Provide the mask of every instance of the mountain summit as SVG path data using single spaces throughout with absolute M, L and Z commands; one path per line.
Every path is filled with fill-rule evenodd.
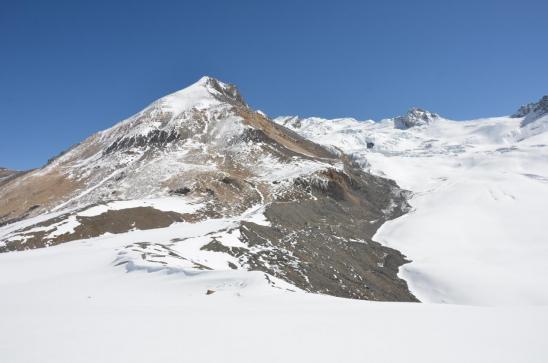
M 398 129 L 406 129 L 417 126 L 422 126 L 427 125 L 441 117 L 438 114 L 425 110 L 418 108 L 411 108 L 405 115 L 394 118 L 394 127 Z
M 196 83 L 182 90 L 161 98 L 133 116 L 104 131 L 99 132 L 52 160 L 47 165 L 2 191 L 11 195 L 0 206 L 5 209 L 4 217 L 16 217 L 31 207 L 38 206 L 33 211 L 37 213 L 53 209 L 74 208 L 110 200 L 141 198 L 164 195 L 170 191 L 193 185 L 196 192 L 211 189 L 211 181 L 238 173 L 253 174 L 258 171 L 267 176 L 278 161 L 287 163 L 286 172 L 299 174 L 299 163 L 291 163 L 291 157 L 322 167 L 329 163 L 336 164 L 336 157 L 325 149 L 271 122 L 262 115 L 249 108 L 235 87 L 209 77 L 204 77 Z M 11 193 L 11 188 L 20 188 L 23 184 L 35 191 L 32 198 Z
M 195 83 L 183 89 L 166 96 L 160 99 L 155 102 L 158 106 L 163 108 L 167 111 L 175 114 L 179 114 L 185 110 L 189 110 L 193 108 L 198 109 L 205 109 L 223 102 L 235 105 L 246 106 L 246 104 L 235 85 L 224 83 L 214 78 L 208 76 L 204 76 Z
M 209 77 L 204 77 L 191 86 L 161 98 L 128 119 L 95 134 L 53 159 L 42 168 L 14 178 L 0 187 L 0 222 L 8 225 L 5 233 L 0 235 L 0 252 L 43 247 L 78 240 L 100 240 L 114 235 L 124 243 L 112 258 L 115 266 L 124 266 L 129 271 L 137 269 L 177 271 L 189 274 L 205 271 L 255 270 L 264 272 L 266 280 L 274 284 L 277 278 L 303 290 L 363 299 L 416 301 L 404 282 L 397 277 L 398 267 L 407 261 L 399 252 L 372 241 L 372 236 L 381 224 L 408 211 L 407 196 L 393 181 L 363 172 L 351 159 L 336 149 L 323 147 L 272 121 L 262 113 L 251 110 L 234 86 Z

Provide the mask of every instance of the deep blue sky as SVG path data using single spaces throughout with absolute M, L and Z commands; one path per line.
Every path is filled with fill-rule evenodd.
M 294 114 L 333 117 L 351 116 L 360 119 L 379 119 L 403 113 L 412 106 L 420 106 L 454 119 L 509 114 L 521 104 L 536 100 L 548 92 L 548 0 L 480 1 L 340 1 L 103 1 L 49 1 L 0 0 L 0 166 L 22 169 L 40 166 L 50 157 L 74 143 L 129 116 L 161 96 L 184 87 L 207 74 L 237 85 L 250 105 L 272 115 Z

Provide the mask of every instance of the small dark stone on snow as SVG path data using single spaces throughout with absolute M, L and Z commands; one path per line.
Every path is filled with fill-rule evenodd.
M 183 187 L 172 191 L 171 193 L 173 194 L 184 195 L 188 194 L 191 190 L 187 187 Z

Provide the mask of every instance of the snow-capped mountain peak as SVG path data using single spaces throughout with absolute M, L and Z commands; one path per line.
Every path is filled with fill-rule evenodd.
M 209 77 L 204 77 L 189 87 L 161 98 L 130 118 L 90 137 L 41 168 L 11 180 L 0 188 L 0 222 L 10 226 L 0 231 L 0 252 L 47 246 L 84 239 L 102 238 L 106 233 L 123 235 L 125 246 L 115 259 L 116 266 L 124 265 L 129 269 L 176 269 L 190 274 L 205 270 L 260 270 L 303 289 L 341 296 L 382 300 L 416 301 L 397 275 L 397 266 L 406 262 L 399 253 L 373 243 L 370 238 L 380 224 L 407 211 L 406 193 L 391 181 L 363 172 L 342 153 L 312 142 L 247 106 L 235 87 Z M 164 229 L 161 236 L 141 237 L 139 231 Z M 330 259 L 338 253 L 344 258 L 334 269 Z M 327 217 L 337 226 L 325 224 Z M 349 219 L 354 221 L 351 228 L 346 227 Z M 382 270 L 382 280 L 374 274 Z M 349 276 L 342 284 L 339 276 Z
M 437 114 L 420 108 L 413 107 L 405 115 L 394 118 L 394 127 L 400 129 L 406 129 L 417 126 L 422 126 L 427 125 L 441 117 Z
M 183 89 L 163 97 L 154 103 L 163 110 L 176 114 L 193 109 L 204 109 L 212 106 L 217 105 L 221 102 L 226 102 L 231 104 L 246 105 L 244 100 L 237 89 L 234 85 L 225 83 L 208 76 L 204 76 L 195 83 Z

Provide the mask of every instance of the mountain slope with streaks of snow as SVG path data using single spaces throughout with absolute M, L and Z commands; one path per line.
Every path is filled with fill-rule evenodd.
M 223 271 L 239 270 L 260 271 L 306 291 L 369 300 L 416 301 L 404 281 L 397 277 L 398 266 L 407 262 L 398 251 L 370 240 L 381 224 L 408 211 L 407 196 L 393 181 L 364 172 L 336 150 L 329 150 L 274 122 L 264 115 L 251 109 L 234 86 L 209 77 L 204 77 L 193 85 L 161 98 L 131 117 L 106 130 L 96 133 L 52 160 L 44 167 L 13 177 L 0 187 L 0 253 L 48 247 L 80 240 L 102 240 L 104 236 L 117 235 L 126 242 L 121 250 L 112 252 L 117 265 L 125 265 L 129 272 L 136 269 L 180 271 L 191 274 L 206 270 Z M 197 228 L 197 233 L 186 238 L 184 231 Z

